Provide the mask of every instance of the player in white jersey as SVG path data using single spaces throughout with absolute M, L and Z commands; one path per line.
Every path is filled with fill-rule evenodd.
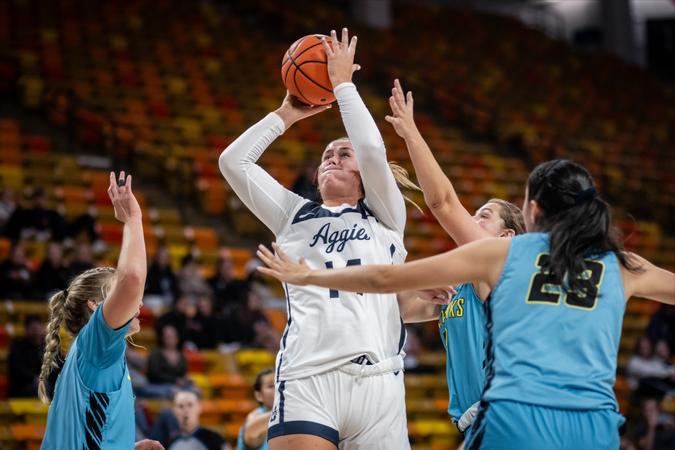
M 284 284 L 288 311 L 288 320 L 276 362 L 276 394 L 268 435 L 270 449 L 409 449 L 404 397 L 402 348 L 406 336 L 395 294 L 358 294 L 315 287 Z M 309 201 L 284 188 L 255 162 L 270 144 L 296 121 L 326 110 L 327 106 L 301 107 L 288 94 L 281 107 L 247 130 L 220 155 L 219 164 L 222 173 L 240 199 L 275 235 L 278 243 L 294 258 L 304 257 L 311 268 L 334 268 L 367 264 L 402 264 L 406 256 L 403 240 L 406 212 L 404 200 L 388 163 L 382 138 L 374 121 L 351 81 L 353 72 L 359 68 L 353 61 L 357 37 L 350 39 L 345 28 L 340 42 L 332 31 L 333 50 L 324 43 L 328 56 L 328 71 L 348 136 L 329 143 L 324 152 L 318 171 L 318 182 L 323 204 Z

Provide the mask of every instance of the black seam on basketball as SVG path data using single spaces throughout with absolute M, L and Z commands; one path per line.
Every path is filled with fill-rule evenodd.
M 304 98 L 307 103 L 308 104 L 312 105 L 313 104 L 310 100 L 306 98 L 299 88 L 299 87 L 296 81 L 296 77 L 298 72 L 298 70 L 296 70 L 293 75 L 293 82 L 296 88 L 296 91 Z M 294 60 L 292 60 L 292 64 L 295 65 Z
M 296 65 L 295 62 L 295 58 L 299 57 L 307 51 L 323 43 L 319 42 L 305 49 L 301 52 L 295 57 L 293 57 L 291 49 L 289 48 L 286 53 L 287 53 L 288 61 L 292 62 L 291 63 L 286 70 L 283 80 L 284 80 L 284 85 L 286 85 L 287 76 L 290 69 L 292 65 Z M 301 41 L 295 47 L 296 49 L 303 42 Z M 281 65 L 285 64 L 285 62 Z M 294 81 L 295 84 L 295 78 Z M 296 86 L 297 89 L 297 83 Z
M 333 90 L 322 85 L 310 78 L 309 78 L 305 72 L 300 69 L 301 66 L 307 63 L 317 63 L 326 64 L 327 66 L 327 62 L 323 61 L 309 60 L 310 61 L 305 61 L 297 65 L 298 70 L 301 70 L 301 71 L 306 78 L 316 84 L 316 85 L 330 93 L 333 93 Z
M 295 77 L 298 71 L 304 75 L 306 79 L 310 81 L 316 85 L 317 86 L 327 91 L 332 94 L 334 92 L 331 90 L 326 88 L 318 83 L 308 76 L 308 74 L 303 71 L 297 63 L 295 63 L 295 59 L 291 59 L 292 64 L 296 67 L 296 71 L 294 73 L 294 82 L 297 89 L 297 81 L 296 83 Z M 300 92 L 299 88 L 297 92 Z

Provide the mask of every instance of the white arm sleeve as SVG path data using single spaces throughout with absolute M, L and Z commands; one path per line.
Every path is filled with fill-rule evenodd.
M 365 193 L 365 201 L 368 207 L 372 209 L 376 217 L 388 227 L 403 235 L 406 219 L 406 210 L 404 200 L 388 164 L 383 140 L 375 122 L 358 93 L 354 84 L 345 82 L 339 85 L 334 89 L 345 128 L 355 152 Z
M 270 113 L 259 122 L 252 126 L 224 150 L 219 157 L 219 168 L 224 177 L 234 191 L 241 200 L 276 236 L 288 221 L 294 208 L 303 198 L 285 188 L 260 167 L 256 162 L 268 146 L 285 131 L 284 123 L 276 113 Z

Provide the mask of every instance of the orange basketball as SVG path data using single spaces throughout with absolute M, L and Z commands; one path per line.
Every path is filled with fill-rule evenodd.
M 321 41 L 324 35 L 314 34 L 299 39 L 290 46 L 282 59 L 281 74 L 283 82 L 288 91 L 302 102 L 309 105 L 325 105 L 334 102 L 333 87 L 329 79 L 327 69 L 327 57 Z

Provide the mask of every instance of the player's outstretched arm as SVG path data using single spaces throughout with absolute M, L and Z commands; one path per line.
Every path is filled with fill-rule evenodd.
M 339 269 L 311 269 L 301 257 L 299 262 L 291 261 L 276 243 L 272 244 L 276 254 L 260 244 L 257 254 L 267 267 L 258 267 L 259 271 L 288 283 L 298 285 L 312 285 L 353 292 L 393 293 L 408 290 L 415 290 L 435 288 L 467 282 L 483 281 L 493 288 L 496 284 L 506 258 L 510 242 L 500 238 L 490 238 L 468 244 L 449 252 L 400 265 L 369 265 Z
M 675 273 L 668 271 L 653 264 L 644 258 L 636 254 L 629 255 L 629 260 L 642 269 L 634 272 L 622 267 L 622 272 L 625 294 L 627 299 L 633 296 L 645 298 L 669 304 L 675 304 Z
M 450 180 L 445 174 L 436 160 L 431 150 L 419 131 L 414 120 L 414 105 L 413 94 L 409 90 L 405 96 L 400 81 L 396 78 L 389 101 L 392 113 L 384 118 L 392 124 L 397 134 L 404 139 L 419 182 L 424 194 L 425 202 L 441 225 L 457 244 L 460 245 L 491 236 L 478 225 L 461 203 Z
M 363 185 L 367 205 L 386 226 L 403 234 L 406 220 L 406 210 L 404 200 L 389 166 L 383 140 L 375 122 L 352 81 L 352 74 L 361 67 L 354 63 L 354 59 L 357 40 L 355 36 L 349 39 L 348 30 L 343 28 L 342 39 L 338 40 L 335 31 L 331 32 L 331 48 L 324 39 L 324 48 L 327 54 L 329 75 L 340 110 L 345 129 L 355 152 Z
M 266 438 L 268 429 L 268 425 L 271 414 L 271 411 L 264 412 L 254 411 L 247 416 L 245 423 L 243 439 L 246 447 L 251 449 L 260 447 L 264 442 Z
M 299 120 L 324 111 L 331 106 L 303 106 L 287 92 L 286 96 L 279 108 L 248 129 L 225 149 L 219 157 L 219 166 L 221 173 L 235 193 L 251 212 L 263 222 L 276 235 L 287 221 L 294 207 L 302 198 L 285 188 L 261 167 L 256 162 L 272 142 L 284 133 L 286 129 Z
M 397 299 L 402 320 L 406 323 L 414 323 L 438 320 L 442 305 L 448 304 L 451 298 L 456 292 L 453 287 L 449 286 L 446 288 L 438 288 L 413 291 L 405 291 L 397 293 Z
M 115 275 L 115 281 L 103 305 L 103 316 L 106 322 L 111 328 L 116 329 L 124 325 L 137 313 L 142 299 L 147 271 L 147 264 L 142 219 L 142 211 L 132 191 L 132 177 L 122 171 L 119 175 L 119 183 L 112 171 L 110 175 L 110 182 L 108 193 L 113 205 L 115 218 L 123 223 L 123 239 Z

